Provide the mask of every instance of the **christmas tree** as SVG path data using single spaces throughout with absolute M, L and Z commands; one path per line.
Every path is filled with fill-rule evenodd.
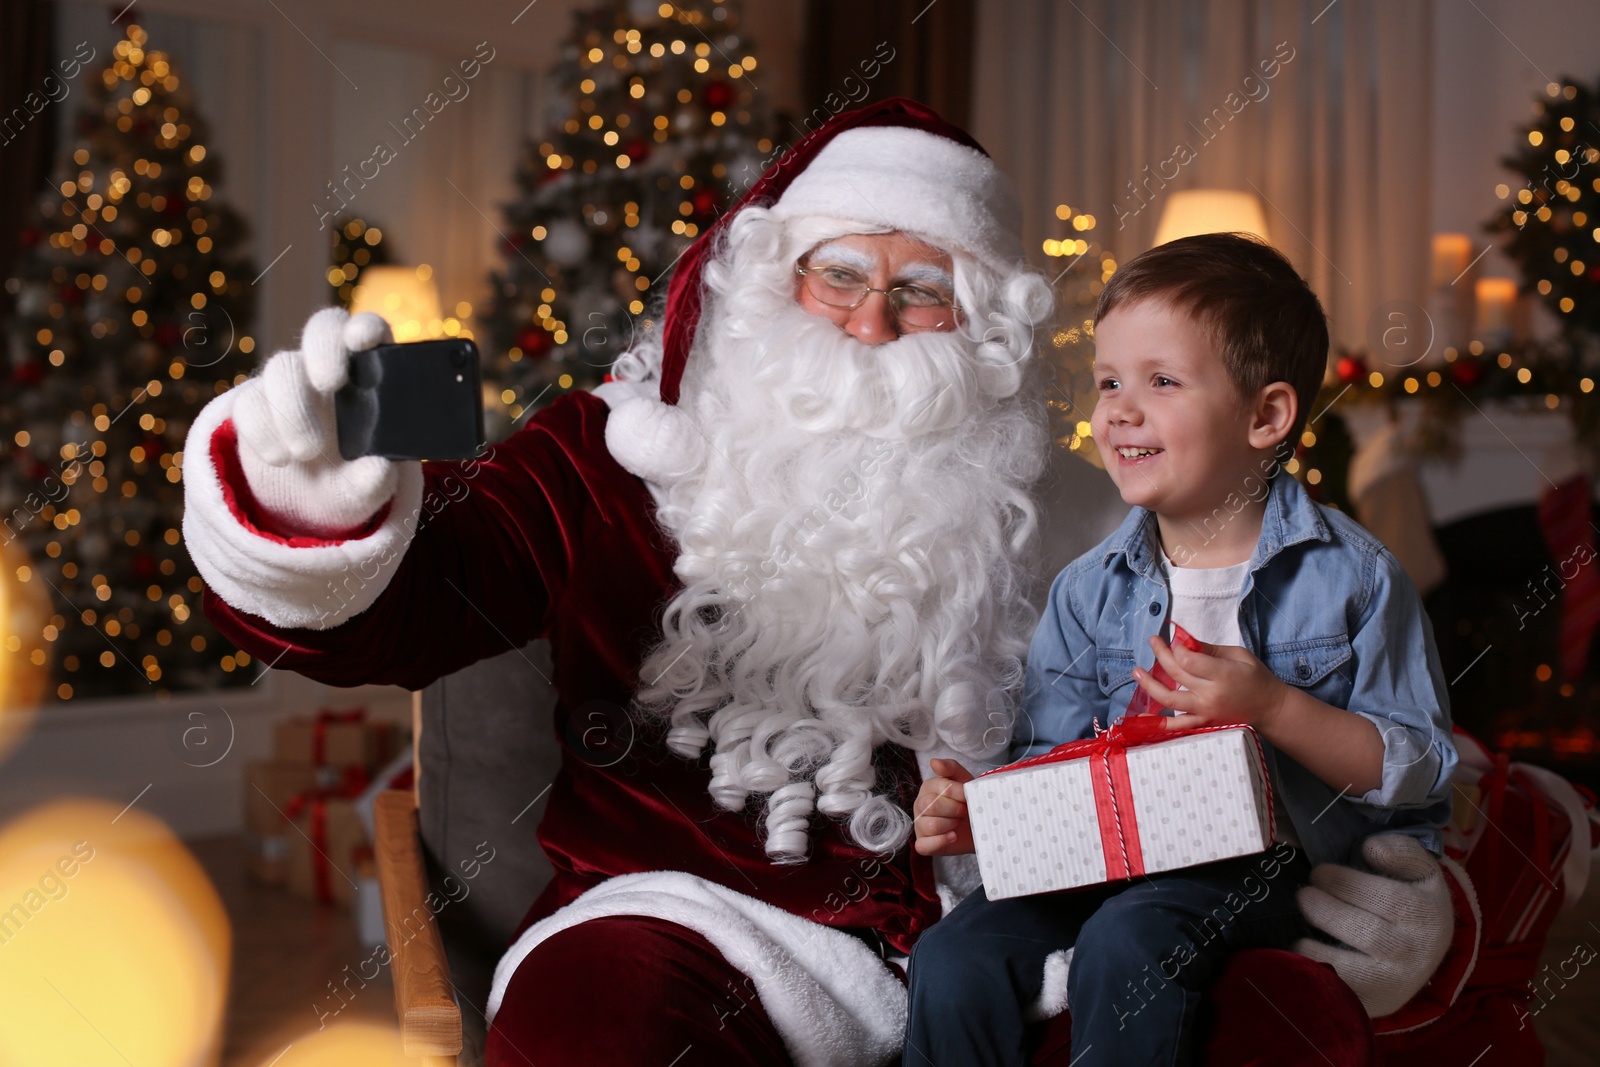
M 653 294 L 666 288 L 665 274 L 687 246 L 759 177 L 772 146 L 750 76 L 757 66 L 751 43 L 739 31 L 739 6 L 731 0 L 660 4 L 635 0 L 580 11 L 553 77 L 563 112 L 538 144 L 529 144 L 516 176 L 522 195 L 506 207 L 505 267 L 492 275 L 492 297 L 479 326 L 487 341 L 483 370 L 503 408 L 486 410 L 493 438 L 534 407 L 543 406 L 569 390 L 597 385 L 620 352 L 653 323 L 640 317 Z
M 1547 84 L 1545 98 L 1535 102 L 1535 119 L 1524 132 L 1516 152 L 1501 161 L 1521 179 L 1520 189 L 1502 183 L 1495 191 L 1506 203 L 1486 226 L 1490 232 L 1509 235 L 1503 249 L 1521 268 L 1524 291 L 1537 293 L 1561 319 L 1565 332 L 1600 336 L 1600 162 L 1600 149 L 1594 145 L 1600 125 L 1600 90 L 1570 81 Z
M 48 615 L 29 627 L 1 620 L 7 666 L 50 673 L 48 689 L 61 700 L 248 684 L 248 656 L 224 642 L 197 609 L 201 582 L 180 542 L 182 449 L 191 418 L 209 399 L 243 379 L 250 366 L 253 268 L 238 248 L 247 233 L 240 217 L 213 198 L 220 171 L 201 122 L 167 54 L 147 48 L 147 33 L 131 24 L 104 69 L 90 75 L 72 137 L 23 237 L 24 250 L 5 283 L 16 299 L 16 315 L 8 322 L 8 386 L 0 395 L 0 514 L 11 563 L 0 582 L 44 584 L 49 595 Z
M 384 244 L 382 230 L 361 219 L 339 216 L 331 227 L 331 262 L 327 275 L 328 282 L 339 305 L 347 309 L 351 306 L 355 288 L 360 282 L 360 276 L 368 266 L 387 265 L 390 261 L 389 248 Z

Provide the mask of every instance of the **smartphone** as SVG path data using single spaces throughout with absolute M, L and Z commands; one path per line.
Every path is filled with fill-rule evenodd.
M 397 460 L 455 460 L 471 458 L 482 453 L 485 443 L 479 352 L 473 340 L 448 338 L 418 342 L 391 344 L 351 353 L 347 383 L 335 395 L 335 413 L 340 454 L 346 461 L 372 455 Z

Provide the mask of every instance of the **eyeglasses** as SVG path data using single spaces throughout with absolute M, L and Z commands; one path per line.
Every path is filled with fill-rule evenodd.
M 885 294 L 898 327 L 904 330 L 938 329 L 952 323 L 960 309 L 949 297 L 935 290 L 917 285 L 904 285 L 885 290 L 873 288 L 858 274 L 838 266 L 809 267 L 802 263 L 795 268 L 809 294 L 820 303 L 832 307 L 852 310 L 860 306 L 872 292 Z

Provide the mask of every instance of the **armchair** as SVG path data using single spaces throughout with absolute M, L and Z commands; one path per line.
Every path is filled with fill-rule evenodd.
M 559 767 L 558 747 L 550 736 L 554 698 L 548 645 L 536 641 L 446 676 L 415 695 L 416 780 L 414 792 L 393 791 L 380 797 L 376 812 L 376 846 L 400 1030 L 405 1051 L 425 1067 L 480 1067 L 487 1028 L 484 1011 L 495 964 L 518 930 L 524 913 L 553 874 L 534 836 L 549 787 Z M 1493 1062 L 1528 1062 L 1540 1052 L 1532 1031 L 1518 1032 L 1506 1011 L 1482 1012 L 1465 1003 L 1438 1027 L 1376 1035 L 1358 1000 L 1329 967 L 1289 953 L 1260 949 L 1237 955 L 1222 972 L 1203 1011 L 1223 1025 L 1209 1026 L 1204 1062 L 1210 1065 L 1297 1063 L 1323 1059 L 1338 1067 L 1403 1062 L 1482 1031 L 1509 1049 L 1510 1058 Z M 1064 1014 L 1042 1024 L 1034 1064 L 1065 1063 L 1070 1056 L 1070 1018 Z M 1289 1019 L 1277 1004 L 1317 1006 Z

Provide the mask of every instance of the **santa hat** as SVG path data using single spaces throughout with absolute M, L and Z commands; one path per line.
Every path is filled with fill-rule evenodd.
M 662 483 L 693 469 L 704 448 L 704 436 L 677 406 L 682 376 L 703 309 L 705 265 L 730 221 L 749 204 L 767 206 L 775 218 L 826 217 L 845 223 L 907 232 L 939 248 L 967 253 L 1004 275 L 1022 266 L 1021 209 L 1009 182 L 973 137 L 943 119 L 929 107 L 905 98 L 892 98 L 836 116 L 800 141 L 762 175 L 738 202 L 699 237 L 679 261 L 670 282 L 664 316 L 663 355 L 656 397 L 602 386 L 598 391 L 612 406 L 606 433 L 608 448 L 625 468 L 648 481 Z

